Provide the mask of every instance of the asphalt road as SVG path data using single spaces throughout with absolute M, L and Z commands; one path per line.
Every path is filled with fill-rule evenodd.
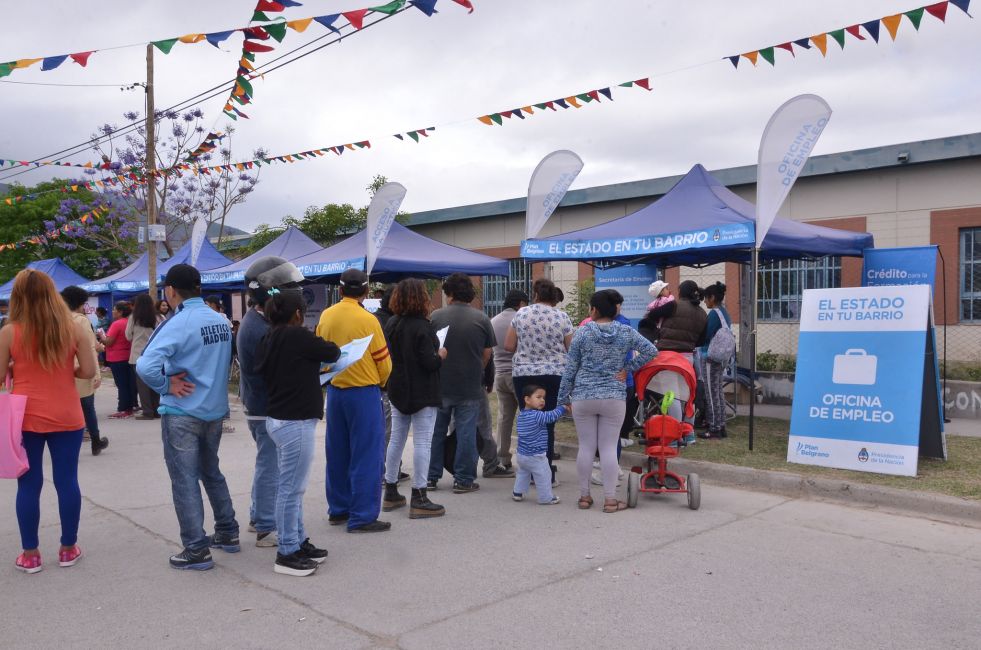
M 0 541 L 6 553 L 0 573 L 0 648 L 328 647 L 333 648 L 671 648 L 678 647 L 749 648 L 978 648 L 981 630 L 981 530 L 900 515 L 704 485 L 700 511 L 689 511 L 682 497 L 642 497 L 638 509 L 614 514 L 577 510 L 574 464 L 560 461 L 560 506 L 510 501 L 511 480 L 483 480 L 478 494 L 452 495 L 446 478 L 432 498 L 448 507 L 446 518 L 409 521 L 405 509 L 384 516 L 394 522 L 391 533 L 354 536 L 326 524 L 323 459 L 316 461 L 305 504 L 308 535 L 331 552 L 327 563 L 311 578 L 293 578 L 272 573 L 275 550 L 255 548 L 246 528 L 254 447 L 240 413 L 235 413 L 236 432 L 222 440 L 222 461 L 242 527 L 243 552 L 231 555 L 215 551 L 216 568 L 205 573 L 170 570 L 166 558 L 180 546 L 157 422 L 102 421 L 112 446 L 96 459 L 84 447 L 79 473 L 84 498 L 80 540 L 85 555 L 77 566 L 63 570 L 56 565 L 59 531 L 54 486 L 47 481 L 42 499 L 41 550 L 47 565 L 39 575 L 22 575 L 12 566 L 20 545 L 14 510 L 15 481 L 0 481 Z M 109 385 L 98 394 L 99 413 L 110 413 L 115 390 Z

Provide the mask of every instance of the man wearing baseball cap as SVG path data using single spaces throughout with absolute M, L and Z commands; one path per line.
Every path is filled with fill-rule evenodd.
M 372 339 L 363 357 L 333 378 L 328 388 L 326 403 L 327 434 L 326 439 L 326 491 L 329 523 L 337 526 L 345 522 L 349 533 L 381 532 L 390 529 L 391 523 L 377 520 L 381 505 L 381 477 L 383 472 L 385 427 L 380 388 L 387 383 L 393 365 L 379 320 L 361 306 L 369 290 L 368 276 L 358 269 L 347 269 L 342 274 L 339 281 L 342 300 L 323 312 L 316 330 L 317 335 L 340 346 L 370 335 Z
M 201 281 L 199 272 L 190 265 L 178 264 L 170 268 L 165 278 L 165 296 L 175 315 L 163 323 L 153 334 L 137 364 L 137 372 L 146 384 L 161 395 L 160 408 L 164 457 L 172 484 L 172 492 L 184 550 L 169 559 L 174 569 L 206 570 L 214 566 L 209 548 L 220 548 L 227 552 L 239 552 L 239 528 L 225 479 L 219 468 L 218 450 L 221 437 L 222 419 L 228 411 L 228 381 L 231 353 L 231 330 L 227 319 L 206 306 L 201 298 Z M 204 530 L 204 513 L 199 482 L 203 483 L 214 514 L 215 534 L 209 537 Z

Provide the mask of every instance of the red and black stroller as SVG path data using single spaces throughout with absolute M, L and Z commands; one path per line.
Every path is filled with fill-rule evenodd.
M 693 417 L 697 382 L 692 364 L 679 353 L 664 351 L 635 373 L 635 387 L 639 404 L 637 421 L 642 424 L 644 436 L 639 441 L 648 457 L 646 473 L 641 466 L 634 466 L 628 475 L 627 488 L 627 506 L 636 507 L 640 493 L 687 493 L 688 507 L 696 511 L 700 505 L 700 484 L 698 475 L 693 472 L 684 477 L 667 470 L 668 459 L 678 456 L 685 445 L 684 439 L 693 433 L 692 425 L 681 420 Z

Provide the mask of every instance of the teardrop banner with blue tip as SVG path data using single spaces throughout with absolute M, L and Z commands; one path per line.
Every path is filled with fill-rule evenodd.
M 897 475 L 916 476 L 919 455 L 946 458 L 946 445 L 943 436 L 933 336 L 930 286 L 922 285 L 806 290 L 803 295 L 797 365 L 787 462 Z

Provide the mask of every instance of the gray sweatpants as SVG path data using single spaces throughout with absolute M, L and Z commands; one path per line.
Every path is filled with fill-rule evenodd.
M 625 415 L 626 407 L 625 400 L 610 399 L 586 400 L 573 402 L 573 418 L 577 431 L 579 442 L 579 448 L 577 458 L 577 472 L 580 486 L 581 496 L 589 496 L 593 460 L 598 449 L 599 453 L 604 495 L 606 499 L 615 499 L 619 468 L 617 456 L 617 447 L 620 429 Z

